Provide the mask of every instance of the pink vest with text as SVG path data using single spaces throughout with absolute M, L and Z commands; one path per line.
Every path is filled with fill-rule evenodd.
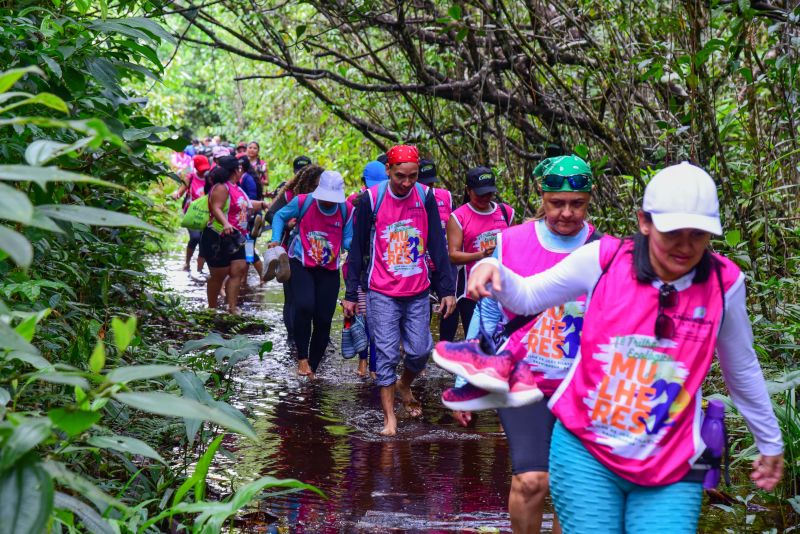
M 326 214 L 321 211 L 316 200 L 312 200 L 309 207 L 301 219 L 299 225 L 299 234 L 304 252 L 302 262 L 305 267 L 320 267 L 332 270 L 338 270 L 338 260 L 343 241 L 345 221 L 352 215 L 352 207 L 348 206 L 344 222 L 339 204 L 335 205 L 335 212 L 331 215 Z M 308 195 L 301 194 L 297 198 L 301 210 Z
M 546 396 L 552 395 L 565 377 L 578 354 L 585 307 L 585 295 L 576 300 L 546 310 L 511 335 L 503 347 L 527 362 L 537 379 L 538 386 Z M 501 234 L 500 262 L 515 273 L 526 277 L 545 271 L 567 257 L 570 253 L 549 251 L 542 246 L 537 235 L 536 220 L 506 229 Z M 596 229 L 588 223 L 587 239 Z M 504 310 L 504 315 L 514 318 L 513 314 Z
M 462 230 L 462 251 L 469 253 L 479 252 L 496 246 L 496 238 L 497 234 L 509 227 L 513 220 L 514 210 L 509 205 L 504 204 L 508 217 L 509 222 L 507 223 L 499 204 L 495 203 L 495 208 L 492 212 L 486 213 L 477 212 L 468 202 L 452 212 Z M 470 262 L 464 266 L 466 280 L 468 280 L 471 270 L 476 262 Z M 460 298 L 466 295 L 459 295 Z
M 393 297 L 402 297 L 418 295 L 428 289 L 430 285 L 425 257 L 428 232 L 428 222 L 424 195 L 420 195 L 416 185 L 404 199 L 398 199 L 393 196 L 389 185 L 379 208 L 375 224 L 375 231 L 371 254 L 371 265 L 368 284 L 369 289 Z M 368 189 L 373 211 L 377 199 L 379 184 Z M 423 190 L 427 192 L 428 187 L 422 186 Z
M 636 281 L 632 252 L 632 241 L 626 240 L 608 269 L 596 285 L 586 312 L 580 354 L 570 373 L 550 401 L 551 410 L 566 428 L 578 437 L 590 453 L 614 473 L 634 483 L 650 486 L 670 484 L 681 480 L 705 447 L 700 437 L 701 411 L 701 387 L 710 367 L 723 314 L 723 298 L 717 273 L 713 267 L 706 283 L 695 283 L 678 294 L 677 305 L 663 311 L 676 322 L 673 339 L 656 339 L 654 331 L 658 308 L 658 288 Z M 722 291 L 728 291 L 738 279 L 741 270 L 725 258 L 715 254 L 721 277 Z M 621 241 L 607 236 L 600 239 L 600 264 L 608 266 Z

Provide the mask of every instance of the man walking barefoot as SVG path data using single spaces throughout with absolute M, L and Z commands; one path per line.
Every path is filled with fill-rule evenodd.
M 355 315 L 357 307 L 357 288 L 360 284 L 367 292 L 367 313 L 370 323 L 377 325 L 373 335 L 377 351 L 377 383 L 381 388 L 381 403 L 384 416 L 383 436 L 395 435 L 397 427 L 394 405 L 395 391 L 399 394 L 406 410 L 412 417 L 421 415 L 421 409 L 409 386 L 426 365 L 433 343 L 429 326 L 430 319 L 429 290 L 431 284 L 440 298 L 443 317 L 448 317 L 455 309 L 455 287 L 435 198 L 429 188 L 417 183 L 419 168 L 419 154 L 415 146 L 398 145 L 387 151 L 386 168 L 389 180 L 373 187 L 361 199 L 349 258 L 344 309 L 347 316 Z M 400 359 L 400 341 L 405 351 L 404 371 L 399 381 L 395 372 Z M 436 267 L 430 278 L 425 257 L 427 251 Z

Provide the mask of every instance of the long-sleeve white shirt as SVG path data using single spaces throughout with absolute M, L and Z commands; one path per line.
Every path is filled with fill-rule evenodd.
M 762 371 L 753 347 L 753 335 L 745 304 L 744 274 L 740 274 L 739 278 L 725 294 L 725 315 L 717 337 L 717 354 L 724 380 L 729 390 L 733 403 L 743 417 L 754 437 L 759 452 L 764 455 L 777 455 L 783 451 L 782 436 L 770 401 Z M 550 269 L 533 276 L 524 278 L 504 267 L 494 258 L 488 258 L 479 262 L 495 264 L 501 272 L 501 291 L 492 290 L 496 299 L 507 309 L 518 314 L 534 314 L 586 294 L 588 311 L 592 291 L 602 272 L 600 261 L 600 242 L 594 242 L 580 248 Z M 694 275 L 693 271 L 670 283 L 680 291 L 690 286 Z M 658 289 L 663 282 L 655 280 L 652 284 Z

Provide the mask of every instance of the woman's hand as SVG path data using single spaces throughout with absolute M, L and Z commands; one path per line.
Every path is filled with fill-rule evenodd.
M 354 317 L 357 312 L 358 303 L 346 300 L 345 299 L 342 303 L 344 315 L 346 317 Z
M 776 487 L 782 478 L 784 466 L 784 459 L 783 454 L 769 456 L 765 455 L 760 455 L 753 463 L 753 470 L 751 474 L 751 478 L 758 487 L 769 492 Z
M 483 297 L 492 297 L 492 294 L 487 287 L 490 283 L 493 291 L 499 291 L 502 289 L 501 282 L 501 275 L 499 269 L 496 265 L 490 263 L 478 264 L 471 272 L 467 286 L 467 291 L 470 297 L 477 300 Z
M 269 249 L 274 248 L 280 245 L 280 243 L 275 241 L 271 241 L 273 242 L 268 243 L 267 248 Z
M 485 258 L 490 257 L 493 255 L 496 248 L 496 245 L 491 245 L 493 246 L 488 247 L 482 251 L 482 257 Z
M 230 223 L 226 222 L 223 227 L 222 234 L 232 234 L 235 230 L 235 229 Z

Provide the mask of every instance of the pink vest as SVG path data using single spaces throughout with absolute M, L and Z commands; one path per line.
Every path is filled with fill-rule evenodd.
M 701 387 L 710 367 L 723 314 L 723 297 L 714 268 L 705 283 L 692 285 L 679 293 L 677 305 L 664 311 L 676 322 L 674 339 L 656 339 L 654 329 L 658 308 L 658 289 L 636 281 L 632 257 L 632 241 L 624 242 L 609 268 L 596 285 L 586 312 L 580 354 L 571 372 L 550 401 L 550 408 L 564 426 L 579 438 L 590 453 L 613 472 L 634 483 L 651 486 L 669 484 L 681 480 L 704 448 L 700 435 L 700 413 Z M 739 269 L 727 259 L 715 254 L 715 258 L 720 264 L 723 291 L 728 291 L 740 275 Z M 600 240 L 600 263 L 607 266 L 621 241 L 606 236 Z
M 433 192 L 436 202 L 441 221 L 442 229 L 445 230 L 447 222 L 453 210 L 452 194 L 448 190 L 440 188 L 433 188 Z
M 184 214 L 188 209 L 189 204 L 195 200 L 205 195 L 204 186 L 205 188 L 205 181 L 198 177 L 196 173 L 193 172 L 188 175 L 189 180 L 188 188 L 184 200 L 183 208 Z
M 402 297 L 418 295 L 428 289 L 430 285 L 425 257 L 428 232 L 428 222 L 424 196 L 420 195 L 416 185 L 404 199 L 398 199 L 393 196 L 389 186 L 378 209 L 371 255 L 371 265 L 368 283 L 370 289 L 392 297 Z M 370 201 L 374 211 L 379 185 L 369 188 Z M 426 193 L 428 187 L 422 186 Z
M 506 222 L 499 204 L 495 204 L 495 209 L 490 213 L 479 213 L 468 203 L 454 210 L 452 214 L 458 222 L 462 230 L 462 251 L 469 253 L 479 252 L 495 246 L 497 234 L 509 227 L 514 215 L 513 208 L 504 203 L 510 223 Z M 476 262 L 470 262 L 464 266 L 467 281 L 471 271 Z
M 248 198 L 238 185 L 228 182 L 226 184 L 230 197 L 230 204 L 227 215 L 229 224 L 238 230 L 243 234 L 247 234 L 247 212 L 251 204 Z
M 336 211 L 331 215 L 323 213 L 319 208 L 317 201 L 312 199 L 310 206 L 301 219 L 299 226 L 299 234 L 304 252 L 303 265 L 309 268 L 320 267 L 332 270 L 338 270 L 338 260 L 343 241 L 345 221 L 352 215 L 352 207 L 348 206 L 344 222 L 343 220 L 340 206 L 336 205 Z M 308 195 L 302 194 L 297 197 L 301 210 Z M 295 248 L 290 247 L 290 251 Z
M 585 307 L 585 295 L 575 301 L 545 310 L 529 323 L 514 332 L 503 347 L 527 362 L 537 379 L 538 386 L 546 396 L 552 395 L 563 380 L 573 363 L 580 347 L 580 338 Z M 521 276 L 531 276 L 547 270 L 569 255 L 569 253 L 549 251 L 542 246 L 535 231 L 537 222 L 533 221 L 503 230 L 500 262 L 505 266 Z M 594 227 L 587 223 L 589 230 L 587 238 L 595 231 Z M 513 319 L 514 315 L 504 310 L 504 314 Z

